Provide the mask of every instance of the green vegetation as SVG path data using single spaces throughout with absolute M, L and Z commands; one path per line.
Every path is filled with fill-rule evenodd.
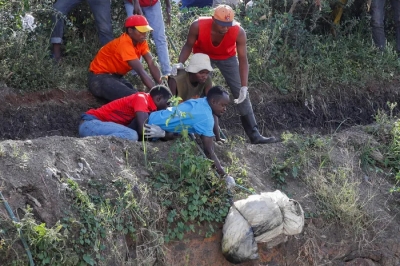
M 106 187 L 93 182 L 83 187 L 72 181 L 67 182 L 74 212 L 65 214 L 65 218 L 51 228 L 35 220 L 28 206 L 20 223 L 11 223 L 4 217 L 0 217 L 0 258 L 16 257 L 12 265 L 22 265 L 26 258 L 20 250 L 12 250 L 13 245 L 18 239 L 17 229 L 21 229 L 29 244 L 37 265 L 109 265 L 128 260 L 141 260 L 144 264 L 163 260 L 163 243 L 182 238 L 186 232 L 195 231 L 207 236 L 213 233 L 217 224 L 223 222 L 229 207 L 228 194 L 223 184 L 213 171 L 210 161 L 199 154 L 195 143 L 186 133 L 182 138 L 173 142 L 169 159 L 158 162 L 147 160 L 147 150 L 144 144 L 145 164 L 152 172 L 149 185 L 131 182 L 119 177 Z M 348 1 L 340 27 L 332 24 L 330 17 L 334 0 L 322 1 L 321 11 L 315 7 L 313 1 L 298 5 L 293 13 L 289 13 L 290 5 L 287 1 L 260 0 L 253 9 L 245 11 L 243 6 L 237 9 L 237 19 L 247 31 L 251 86 L 281 94 L 291 95 L 310 104 L 309 109 L 323 102 L 314 102 L 314 95 L 354 94 L 368 83 L 398 80 L 399 63 L 390 38 L 386 52 L 376 51 L 371 42 L 368 16 L 363 9 L 357 18 L 353 14 L 358 10 L 353 1 Z M 294 179 L 304 182 L 318 201 L 317 212 L 307 212 L 307 218 L 320 217 L 339 224 L 349 232 L 363 233 L 370 223 L 363 207 L 369 199 L 359 198 L 359 180 L 355 179 L 355 170 L 347 149 L 357 152 L 362 170 L 367 174 L 372 171 L 387 174 L 393 183 L 392 193 L 400 192 L 400 123 L 394 115 L 395 103 L 388 103 L 389 115 L 380 109 L 375 118 L 377 124 L 367 127 L 366 131 L 379 141 L 379 145 L 369 141 L 346 146 L 341 154 L 336 147 L 344 145 L 333 136 L 304 136 L 293 133 L 282 134 L 286 152 L 272 163 L 270 175 L 276 180 L 276 188 L 285 189 L 286 184 Z M 52 0 L 0 1 L 0 82 L 24 92 L 49 90 L 55 88 L 84 90 L 88 65 L 99 48 L 93 18 L 85 2 L 68 16 L 65 34 L 64 58 L 60 64 L 55 64 L 50 56 L 49 39 L 52 26 L 50 19 Z M 176 62 L 193 17 L 212 14 L 210 9 L 196 9 L 189 15 L 181 12 L 174 6 L 171 26 L 167 28 L 172 63 Z M 122 1 L 112 0 L 115 36 L 120 35 L 125 16 Z M 226 171 L 235 174 L 237 184 L 247 184 L 245 168 L 237 167 L 239 159 L 232 153 L 228 153 L 231 164 Z M 33 13 L 37 23 L 34 31 L 23 30 L 21 18 L 27 12 Z M 129 239 L 137 248 L 134 252 L 128 247 L 110 245 L 116 239 L 125 244 Z M 16 149 L 14 155 L 20 159 L 19 167 L 24 168 L 27 158 Z M 214 83 L 224 82 L 217 70 Z M 198 225 L 208 225 L 206 232 L 199 232 Z M 106 252 L 114 254 L 112 258 L 105 256 Z
M 279 93 L 296 95 L 306 99 L 315 94 L 328 94 L 345 89 L 355 90 L 372 81 L 380 81 L 396 79 L 398 68 L 397 56 L 393 51 L 392 39 L 389 39 L 388 48 L 383 53 L 376 50 L 372 45 L 369 26 L 369 17 L 363 6 L 356 5 L 351 0 L 344 8 L 341 26 L 333 25 L 330 17 L 335 1 L 321 1 L 322 6 L 320 11 L 312 1 L 297 5 L 293 12 L 289 13 L 290 3 L 261 0 L 252 8 L 245 11 L 243 5 L 236 9 L 237 19 L 247 31 L 248 39 L 248 55 L 250 66 L 250 78 L 251 86 L 262 87 L 266 85 Z M 94 25 L 94 21 L 87 4 L 83 3 L 67 17 L 67 25 L 65 33 L 64 57 L 61 64 L 55 65 L 50 57 L 49 39 L 51 28 L 52 0 L 27 1 L 1 1 L 0 52 L 0 80 L 10 86 L 24 91 L 45 90 L 56 88 L 69 89 L 85 89 L 87 67 L 99 48 L 99 43 Z M 193 19 L 201 15 L 210 15 L 212 10 L 208 8 L 196 9 L 188 14 L 173 5 L 171 25 L 167 29 L 172 64 L 176 62 L 181 48 L 185 41 L 189 26 Z M 125 15 L 123 4 L 116 0 L 112 2 L 115 37 L 121 33 Z M 33 31 L 23 30 L 21 18 L 29 11 L 36 19 L 36 27 Z M 224 82 L 220 75 L 215 75 L 214 80 Z

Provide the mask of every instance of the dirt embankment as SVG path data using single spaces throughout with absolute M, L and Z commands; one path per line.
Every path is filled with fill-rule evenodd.
M 103 104 L 84 91 L 74 92 L 57 90 L 46 93 L 37 93 L 20 96 L 5 88 L 0 94 L 4 104 L 0 107 L 0 166 L 1 190 L 13 210 L 21 217 L 27 204 L 32 206 L 35 219 L 52 227 L 70 209 L 72 200 L 60 176 L 70 176 L 89 189 L 89 183 L 95 180 L 108 187 L 118 175 L 134 182 L 145 182 L 149 176 L 144 166 L 144 157 L 141 144 L 124 141 L 114 138 L 76 138 L 80 113 Z M 374 195 L 366 206 L 370 212 L 382 217 L 378 226 L 364 234 L 365 239 L 354 239 L 334 223 L 327 224 L 320 216 L 307 218 L 304 233 L 289 238 L 288 242 L 271 249 L 262 244 L 258 245 L 260 260 L 242 264 L 245 265 L 400 265 L 400 220 L 395 214 L 397 201 L 388 193 L 390 185 L 383 176 L 377 175 L 365 182 L 362 171 L 356 171 L 364 196 L 370 193 Z M 328 101 L 320 96 L 314 96 L 314 106 L 305 105 L 304 101 L 282 96 L 273 98 L 252 93 L 252 100 L 262 131 L 277 134 L 283 130 L 307 131 L 311 128 L 328 131 L 336 129 L 338 125 L 349 126 L 355 123 L 370 123 L 378 108 L 387 109 L 386 101 L 396 102 L 398 97 L 397 89 L 393 86 L 384 90 L 371 89 L 350 99 Z M 279 143 L 263 146 L 237 142 L 235 146 L 217 147 L 217 154 L 225 165 L 233 164 L 226 151 L 234 153 L 247 170 L 249 181 L 257 191 L 275 191 L 275 181 L 270 174 L 271 164 L 285 152 L 284 144 Z M 221 254 L 221 230 L 209 238 L 196 234 L 187 234 L 183 241 L 171 242 L 165 249 L 166 259 L 160 264 L 175 265 L 230 265 Z M 299 180 L 289 179 L 285 191 L 301 203 L 306 213 L 316 213 L 320 207 L 307 186 Z M 362 138 L 364 133 L 354 132 L 350 130 L 336 135 L 342 144 L 335 149 L 338 158 L 352 158 L 350 164 L 357 168 L 358 160 L 357 154 L 347 149 L 345 143 Z M 222 121 L 222 126 L 230 135 L 243 133 L 232 106 Z M 149 160 L 157 160 L 167 155 L 169 143 L 148 143 Z M 5 265 L 11 265 L 14 258 L 25 258 L 25 253 L 17 240 L 11 250 L 5 253 L 8 259 Z M 1 218 L 0 223 L 11 221 L 2 205 L 0 211 Z M 133 247 L 125 243 L 119 248 L 127 254 L 132 254 Z M 119 243 L 121 238 L 110 239 Z M 92 171 L 85 167 L 84 160 Z
M 285 131 L 328 133 L 351 126 L 372 123 L 377 110 L 389 111 L 388 102 L 399 102 L 400 96 L 399 84 L 373 84 L 359 90 L 345 88 L 334 95 L 311 94 L 305 97 L 292 95 L 277 95 L 257 89 L 253 89 L 250 95 L 260 130 L 266 135 L 273 134 L 278 134 Z M 0 107 L 0 139 L 31 139 L 46 136 L 66 136 L 77 137 L 77 129 L 80 115 L 89 109 L 101 106 L 104 102 L 97 100 L 87 91 L 65 91 L 57 89 L 48 92 L 30 93 L 22 95 L 14 93 L 11 88 L 0 88 L 0 98 L 3 103 Z M 222 129 L 231 130 L 235 134 L 244 136 L 239 117 L 236 115 L 233 103 L 220 121 Z M 398 113 L 398 108 L 394 110 L 394 114 Z

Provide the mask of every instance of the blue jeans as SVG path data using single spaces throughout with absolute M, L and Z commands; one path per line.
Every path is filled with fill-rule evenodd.
M 239 65 L 238 61 L 237 56 L 234 56 L 224 60 L 215 60 L 211 59 L 211 63 L 213 67 L 217 67 L 220 71 L 229 87 L 234 98 L 236 99 L 239 97 L 241 85 L 241 82 L 239 70 Z M 242 103 L 236 105 L 239 115 L 242 116 L 253 113 L 252 105 L 249 98 L 248 94 L 246 98 Z
M 385 5 L 386 0 L 372 0 L 371 7 L 371 17 L 372 37 L 375 44 L 378 48 L 383 50 L 385 47 L 386 41 L 384 29 Z M 396 48 L 397 52 L 400 52 L 400 0 L 391 0 L 392 10 L 393 8 L 394 17 L 396 32 Z
M 84 114 L 80 117 L 83 121 L 79 127 L 79 133 L 80 137 L 97 136 L 113 136 L 134 141 L 138 141 L 138 135 L 136 131 L 128 127 L 112 122 L 105 122 L 98 120 L 95 116 Z
M 167 37 L 165 33 L 165 27 L 164 23 L 160 0 L 155 5 L 147 7 L 141 7 L 144 15 L 148 21 L 153 30 L 151 34 L 155 44 L 158 58 L 160 64 L 162 75 L 167 75 L 171 73 L 171 68 L 168 48 Z M 134 10 L 134 6 L 128 1 L 124 0 L 125 9 L 128 17 L 132 15 Z
M 111 7 L 110 0 L 87 0 L 88 3 L 95 19 L 96 27 L 98 31 L 99 39 L 102 46 L 106 44 L 110 41 L 114 39 L 112 27 L 111 14 Z M 56 14 L 51 18 L 55 24 L 51 37 L 51 43 L 62 43 L 62 39 L 64 31 L 64 20 L 62 16 L 67 16 L 70 11 L 83 0 L 59 0 L 52 6 L 55 10 Z

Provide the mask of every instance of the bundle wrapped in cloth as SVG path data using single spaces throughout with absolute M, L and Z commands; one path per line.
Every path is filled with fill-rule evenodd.
M 269 248 L 277 245 L 283 242 L 287 241 L 287 236 L 301 233 L 304 226 L 304 213 L 301 206 L 297 201 L 290 199 L 280 191 L 276 190 L 275 192 L 268 192 L 257 195 L 252 195 L 245 199 L 234 202 L 225 220 L 223 228 L 222 251 L 227 260 L 233 263 L 239 263 L 254 259 L 258 259 L 258 254 L 257 243 L 266 243 Z

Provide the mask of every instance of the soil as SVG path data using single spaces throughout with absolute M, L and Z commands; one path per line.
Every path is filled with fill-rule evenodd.
M 3 103 L 0 107 L 0 166 L 1 192 L 20 219 L 27 204 L 31 206 L 36 220 L 52 227 L 70 209 L 71 199 L 63 184 L 58 177 L 67 174 L 85 188 L 94 179 L 107 185 L 118 175 L 133 181 L 147 182 L 148 174 L 144 165 L 143 148 L 140 143 L 134 143 L 111 137 L 79 138 L 77 130 L 81 114 L 91 108 L 97 108 L 103 104 L 86 91 L 65 91 L 57 89 L 47 92 L 20 94 L 11 88 L 0 88 L 0 98 Z M 272 248 L 264 244 L 258 244 L 259 259 L 241 264 L 248 265 L 400 265 L 400 234 L 399 199 L 389 193 L 391 185 L 385 176 L 377 173 L 366 178 L 362 171 L 358 169 L 356 178 L 360 179 L 360 197 L 368 198 L 365 208 L 375 219 L 372 228 L 365 228 L 364 239 L 356 239 L 332 222 L 328 224 L 320 217 L 309 217 L 301 234 L 289 237 L 288 241 Z M 344 157 L 343 151 L 349 142 L 358 142 L 360 146 L 371 137 L 354 125 L 371 124 L 378 109 L 388 110 L 387 102 L 399 102 L 399 84 L 370 84 L 363 90 L 335 95 L 317 95 L 309 96 L 306 106 L 305 98 L 288 95 L 276 95 L 255 90 L 250 93 L 260 130 L 266 135 L 278 135 L 283 131 L 324 134 L 333 132 L 338 144 L 335 158 L 339 164 L 349 159 L 355 168 L 360 169 L 357 155 L 351 152 Z M 225 150 L 233 152 L 247 169 L 250 185 L 258 192 L 276 190 L 276 183 L 269 174 L 272 163 L 286 151 L 283 143 L 275 143 L 267 146 L 253 145 L 239 141 L 233 146 L 216 146 L 216 152 L 224 165 L 233 163 Z M 165 247 L 166 265 L 231 265 L 223 256 L 221 250 L 222 229 L 209 238 L 194 233 L 185 235 L 184 240 L 170 243 Z M 317 213 L 317 201 L 302 181 L 288 178 L 285 191 L 290 197 L 299 201 L 306 213 Z M 233 105 L 221 120 L 221 127 L 230 136 L 240 136 L 246 139 Z M 166 155 L 170 144 L 166 142 L 148 142 L 149 160 L 156 160 Z M 13 248 L 18 257 L 24 257 L 23 247 L 16 241 Z M 5 207 L 0 205 L 0 222 L 9 219 Z M 10 256 L 4 265 L 11 265 L 15 254 Z M 128 167 L 133 170 L 135 178 L 125 172 Z M 83 161 L 86 166 L 81 168 Z

